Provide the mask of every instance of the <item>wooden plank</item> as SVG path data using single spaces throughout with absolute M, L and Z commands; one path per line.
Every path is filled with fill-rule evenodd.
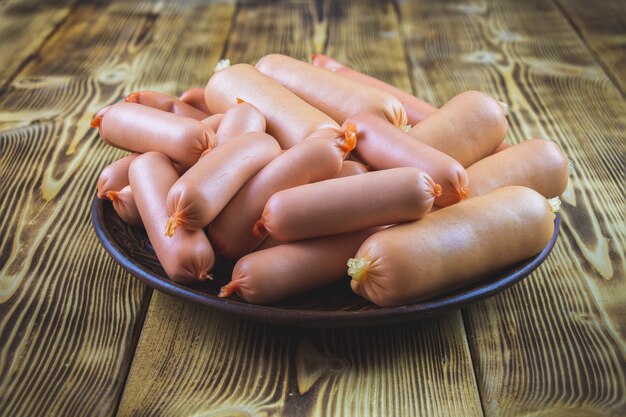
M 288 376 L 292 371 L 290 360 L 294 349 L 290 331 L 231 318 L 192 306 L 159 293 L 154 293 L 119 409 L 119 416 L 185 415 L 200 414 L 228 415 L 249 414 L 281 415 L 290 391 Z M 271 4 L 264 2 L 250 2 L 238 6 L 223 56 L 235 63 L 244 62 L 253 63 L 268 52 L 279 52 L 304 59 L 310 52 L 309 35 L 309 6 L 301 3 Z M 155 385 L 145 383 L 156 375 Z
M 558 141 L 573 162 L 570 185 L 562 197 L 562 233 L 548 261 L 528 279 L 501 295 L 469 308 L 466 313 L 469 338 L 484 409 L 487 415 L 624 415 L 626 411 L 626 309 L 622 296 L 626 292 L 624 206 L 623 190 L 625 113 L 622 98 L 561 13 L 553 4 L 540 1 L 492 1 L 468 4 L 451 2 L 400 2 L 400 8 L 410 59 L 419 82 L 429 85 L 439 105 L 461 90 L 481 89 L 511 104 L 509 142 L 515 143 L 530 137 L 546 137 Z
M 194 306 L 155 292 L 152 299 L 120 409 L 119 416 L 190 415 L 236 415 L 327 416 L 410 415 L 447 415 L 449 409 L 461 409 L 465 400 L 467 405 L 462 415 L 480 414 L 476 393 L 465 389 L 466 380 L 474 377 L 466 356 L 467 345 L 459 346 L 459 337 L 446 329 L 462 325 L 459 314 L 449 314 L 427 321 L 369 329 L 299 329 L 247 322 Z
M 25 60 L 37 53 L 42 43 L 70 13 L 72 7 L 76 0 L 65 0 L 43 3 L 38 0 L 8 0 L 0 4 L 0 56 L 4 58 L 0 70 L 0 87 L 5 85 L 18 70 Z
M 120 416 L 179 415 L 282 415 L 286 416 L 355 415 L 482 415 L 468 347 L 460 314 L 456 312 L 431 320 L 388 327 L 340 330 L 314 330 L 286 328 L 242 321 L 188 305 L 156 292 L 153 297 L 120 407 Z M 357 68 L 380 75 L 403 88 L 410 89 L 395 10 L 390 3 L 336 3 L 313 6 L 304 2 L 289 2 L 278 4 L 247 2 L 239 7 L 224 56 L 234 62 L 253 62 L 269 52 L 279 52 L 304 59 L 313 51 L 323 52 L 328 29 L 328 50 L 340 57 L 354 57 Z M 369 50 L 376 50 L 380 61 L 366 59 Z M 392 64 L 380 65 L 391 57 Z M 365 18 L 369 24 L 359 25 Z
M 234 415 L 281 415 L 290 392 L 288 376 L 292 371 L 290 360 L 294 349 L 291 334 L 288 330 L 230 318 L 190 305 L 155 292 L 153 296 L 119 408 L 118 416 L 187 415 L 195 414 Z M 280 52 L 304 59 L 310 52 L 309 35 L 310 30 L 309 6 L 302 3 L 270 4 L 266 2 L 248 2 L 237 7 L 226 46 L 222 55 L 233 63 L 252 63 L 269 52 Z M 152 377 L 155 383 L 147 384 Z
M 119 410 L 119 416 L 190 415 L 279 415 L 286 397 L 289 368 L 288 359 L 292 349 L 291 332 L 282 329 L 235 319 L 174 299 L 164 294 L 155 292 L 152 299 Z
M 211 68 L 218 59 L 229 27 L 233 6 L 228 4 L 206 5 L 195 3 L 130 2 L 80 3 L 54 35 L 48 39 L 35 59 L 30 61 L 0 97 L 0 166 L 2 190 L 0 197 L 0 295 L 0 409 L 3 415 L 113 415 L 116 410 L 141 326 L 149 292 L 113 262 L 99 245 L 91 228 L 88 209 L 94 196 L 97 175 L 106 164 L 121 156 L 122 152 L 106 147 L 88 125 L 92 115 L 101 106 L 119 100 L 132 89 L 150 87 L 172 92 L 203 81 L 205 68 Z M 199 19 L 203 42 L 188 26 L 195 19 Z
M 588 1 L 580 0 L 556 0 L 563 11 L 598 61 L 605 69 L 610 77 L 620 90 L 622 96 L 626 95 L 626 2 L 619 0 L 608 0 L 591 6 Z
M 314 400 L 312 415 L 364 415 L 368 410 L 374 415 L 483 415 L 480 402 L 460 312 L 453 312 L 438 321 L 417 323 L 413 325 L 397 326 L 383 333 L 380 329 L 367 329 L 362 336 L 368 345 L 377 347 L 371 351 L 360 350 L 353 340 L 340 338 L 339 342 L 356 349 L 349 357 L 358 358 L 358 367 L 372 368 L 372 373 L 365 378 L 358 374 L 346 373 L 335 376 L 320 388 Z M 395 6 L 391 1 L 327 2 L 326 9 L 328 36 L 326 53 L 355 68 L 407 91 L 412 91 L 404 43 Z M 334 334 L 325 336 L 323 350 L 341 349 L 342 345 L 337 346 Z M 456 358 L 449 362 L 439 353 L 442 349 Z M 344 398 L 355 398 L 352 409 L 346 407 Z M 370 398 L 370 402 L 360 403 L 356 398 Z M 375 365 L 364 358 L 374 358 Z M 415 85 L 416 90 L 420 92 L 420 85 Z

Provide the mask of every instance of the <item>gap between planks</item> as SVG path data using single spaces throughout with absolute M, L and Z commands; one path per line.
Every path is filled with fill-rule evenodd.
M 552 2 L 559 11 L 560 11 L 564 18 L 572 28 L 578 38 L 603 71 L 614 88 L 624 97 L 626 92 L 622 91 L 618 80 L 609 66 L 605 62 L 598 51 L 590 45 L 588 40 L 583 34 L 580 27 L 575 22 L 559 0 L 552 0 Z
M 77 6 L 78 0 L 75 0 L 71 5 L 68 12 L 49 32 L 41 41 L 40 45 L 36 49 L 26 56 L 16 68 L 14 72 L 8 76 L 5 81 L 0 87 L 0 97 L 4 94 L 8 88 L 22 72 L 26 68 L 30 62 L 38 56 L 40 52 L 49 41 L 53 37 L 75 12 Z

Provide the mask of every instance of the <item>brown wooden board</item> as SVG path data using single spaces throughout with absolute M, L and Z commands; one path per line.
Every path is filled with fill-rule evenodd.
M 0 3 L 0 56 L 2 60 L 0 67 L 0 87 L 4 86 L 28 59 L 33 57 L 39 50 L 46 38 L 51 35 L 70 13 L 72 7 L 76 0 L 62 0 L 51 2 L 43 2 L 39 0 L 9 0 Z
M 247 322 L 183 303 L 159 293 L 154 294 L 120 407 L 120 416 L 208 414 L 213 415 L 259 414 L 292 416 L 383 415 L 482 415 L 480 403 L 460 313 L 454 312 L 434 319 L 386 327 L 336 330 L 304 330 Z M 355 56 L 355 67 L 387 79 L 403 88 L 410 89 L 405 61 L 401 59 L 403 47 L 393 3 L 368 2 L 311 4 L 304 2 L 288 2 L 277 4 L 247 2 L 239 5 L 224 54 L 233 63 L 244 62 L 253 63 L 266 53 L 277 52 L 305 60 L 311 52 L 324 52 L 324 45 L 340 58 Z M 363 56 L 378 42 L 384 43 L 376 59 L 366 60 Z M 380 32 L 396 32 L 381 42 Z M 375 26 L 358 25 L 364 19 Z
M 195 3 L 165 5 L 161 2 L 120 2 L 81 3 L 21 70 L 0 97 L 0 166 L 2 190 L 0 197 L 0 396 L 0 414 L 10 416 L 49 415 L 59 416 L 94 415 L 113 415 L 117 407 L 147 306 L 149 291 L 112 261 L 96 240 L 89 218 L 89 207 L 94 195 L 99 172 L 107 164 L 123 155 L 121 151 L 105 146 L 89 126 L 92 114 L 104 105 L 120 100 L 133 89 L 151 87 L 166 92 L 178 92 L 205 79 L 202 68 L 211 68 L 218 59 L 227 34 L 233 6 L 228 4 L 206 5 Z M 192 19 L 199 19 L 206 44 L 200 43 L 188 27 Z
M 482 415 L 476 392 L 467 381 L 473 381 L 473 372 L 467 356 L 467 341 L 450 330 L 463 325 L 459 314 L 448 314 L 420 322 L 374 328 L 326 329 L 296 329 L 240 320 L 154 292 L 120 408 L 119 416 L 200 415 L 352 416 L 385 415 Z
M 586 44 L 596 59 L 605 69 L 610 79 L 616 84 L 622 95 L 626 95 L 626 2 L 619 0 L 608 0 L 592 4 L 588 1 L 582 0 L 556 0 L 564 13 Z
M 548 137 L 559 143 L 572 161 L 571 182 L 563 197 L 561 237 L 547 262 L 525 282 L 498 296 L 467 309 L 465 318 L 485 415 L 624 415 L 626 411 L 626 309 L 623 296 L 626 292 L 624 206 L 624 110 L 622 98 L 559 9 L 549 2 L 490 1 L 477 3 L 401 1 L 400 9 L 409 57 L 415 75 L 432 87 L 437 103 L 441 104 L 462 90 L 480 89 L 495 96 L 511 105 L 509 143 L 515 143 L 530 137 Z

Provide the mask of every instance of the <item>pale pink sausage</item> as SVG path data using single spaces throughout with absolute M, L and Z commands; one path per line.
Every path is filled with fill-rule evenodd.
M 218 132 L 219 126 L 224 117 L 224 113 L 217 113 L 219 114 L 214 114 L 200 121 L 210 127 L 214 132 Z M 219 141 L 216 136 L 216 140 L 219 144 Z
M 345 177 L 364 173 L 372 171 L 367 166 L 359 162 L 350 160 L 345 160 L 342 165 L 341 170 L 337 176 L 337 178 Z
M 130 185 L 128 185 L 117 191 L 107 191 L 106 196 L 112 203 L 114 209 L 121 219 L 130 225 L 139 226 L 143 225 L 140 215 L 138 211 Z
M 129 184 L 128 171 L 130 164 L 139 154 L 137 153 L 133 153 L 122 158 L 112 163 L 103 169 L 97 181 L 97 194 L 100 199 L 107 198 L 106 193 L 109 191 L 118 191 L 120 190 Z
M 145 90 L 132 93 L 125 98 L 125 101 L 131 103 L 137 103 L 161 110 L 173 113 L 183 117 L 188 117 L 197 120 L 201 120 L 206 118 L 210 115 L 174 97 L 155 91 Z
M 373 169 L 378 170 L 406 166 L 411 166 L 420 168 L 427 172 L 437 184 L 442 186 L 442 194 L 436 198 L 435 204 L 441 206 L 453 204 L 468 196 L 468 180 L 465 170 L 460 163 L 442 152 L 414 139 L 396 127 L 373 115 L 364 113 L 350 117 L 349 121 L 356 125 L 358 131 L 357 138 L 358 144 L 353 153 L 362 161 Z
M 186 103 L 194 107 L 207 114 L 211 114 L 211 113 L 206 103 L 204 93 L 204 88 L 199 87 L 197 88 L 191 88 L 182 93 L 179 98 L 182 102 Z
M 220 70 L 212 75 L 205 89 L 205 96 L 207 104 L 213 113 L 223 113 L 237 104 L 237 99 L 241 99 L 255 106 L 265 116 L 267 125 L 267 133 L 275 137 L 283 149 L 288 149 L 303 140 L 316 130 L 323 128 L 339 128 L 336 122 L 330 117 L 308 104 L 276 81 L 259 72 L 256 68 L 247 64 L 237 64 Z
M 346 278 L 345 266 L 347 261 L 356 251 L 362 242 L 376 230 L 369 229 L 347 234 L 296 242 L 286 243 L 246 255 L 237 262 L 233 271 L 231 282 L 222 288 L 219 297 L 226 297 L 235 292 L 247 302 L 259 304 L 266 304 L 287 298 Z
M 510 267 L 540 252 L 550 241 L 554 228 L 554 215 L 546 199 L 531 189 L 520 187 L 505 187 L 480 197 L 472 198 L 429 214 L 418 221 L 393 226 L 376 233 L 365 241 L 349 264 L 348 274 L 352 277 L 351 286 L 354 292 L 382 307 L 398 306 L 416 302 L 465 286 Z
M 541 139 L 532 139 L 513 146 L 480 160 L 467 169 L 467 173 L 470 179 L 470 197 L 479 196 L 501 187 L 513 185 L 525 186 L 533 189 L 548 199 L 560 195 L 565 191 L 568 181 L 568 160 L 558 145 L 554 142 Z
M 134 199 L 150 241 L 160 262 L 168 276 L 174 281 L 181 283 L 194 283 L 210 277 L 208 274 L 213 266 L 215 258 L 212 248 L 206 236 L 202 230 L 192 231 L 182 230 L 170 239 L 163 235 L 163 226 L 168 218 L 165 208 L 165 202 L 168 191 L 178 179 L 178 175 L 171 162 L 166 156 L 156 152 L 148 152 L 136 158 L 131 164 L 129 171 L 129 177 Z
M 280 54 L 269 54 L 258 61 L 255 68 L 279 82 L 303 100 L 332 117 L 337 123 L 341 124 L 350 116 L 357 113 L 366 112 L 375 114 L 386 119 L 396 126 L 403 126 L 407 124 L 406 112 L 401 102 L 393 95 L 370 86 L 362 84 L 324 69 Z
M 134 103 L 118 103 L 102 109 L 92 121 L 92 126 L 99 128 L 102 139 L 108 144 L 123 149 L 143 153 L 151 151 L 157 151 L 163 153 L 175 162 L 187 167 L 197 162 L 202 153 L 216 146 L 216 136 L 214 131 L 202 122 L 138 104 Z
M 251 132 L 241 134 L 207 153 L 174 184 L 168 194 L 166 204 L 166 210 L 170 217 L 167 222 L 163 224 L 167 236 L 172 236 L 179 225 L 186 229 L 200 229 L 208 225 L 226 205 L 229 201 L 246 182 L 273 159 L 280 154 L 280 147 L 273 137 L 261 132 Z
M 364 174 L 332 179 L 299 186 L 278 192 L 269 199 L 264 209 L 260 222 L 255 226 L 261 231 L 266 231 L 272 238 L 283 241 L 293 241 L 322 236 L 344 233 L 356 230 L 414 220 L 421 218 L 432 208 L 433 202 L 440 188 L 422 169 L 410 167 L 405 167 L 365 173 Z
M 409 130 L 409 135 L 454 158 L 466 167 L 491 154 L 502 142 L 508 130 L 508 123 L 506 117 L 506 112 L 499 102 L 486 94 L 476 91 L 466 91 L 454 97 L 438 110 L 427 118 Z
M 511 148 L 509 147 L 513 146 L 503 141 L 493 152 L 494 154 L 506 149 Z
M 334 59 L 322 54 L 313 54 L 311 58 L 313 65 L 326 69 L 365 85 L 368 85 L 391 94 L 400 100 L 406 110 L 408 123 L 411 125 L 417 124 L 436 111 L 436 107 L 398 88 L 371 76 L 364 74 L 342 64 Z
M 217 131 L 217 142 L 221 145 L 231 138 L 235 137 L 242 133 L 251 132 L 265 132 L 266 128 L 266 121 L 264 116 L 257 108 L 250 104 L 242 101 L 235 106 L 227 110 L 224 114 Z
M 342 167 L 343 160 L 356 143 L 354 128 L 343 131 L 336 129 L 322 129 L 315 132 L 306 139 L 284 152 L 266 166 L 245 185 L 229 203 L 209 227 L 209 236 L 218 254 L 227 258 L 236 259 L 254 250 L 262 241 L 265 236 L 253 233 L 253 226 L 261 216 L 266 202 L 274 193 L 292 187 L 335 177 Z

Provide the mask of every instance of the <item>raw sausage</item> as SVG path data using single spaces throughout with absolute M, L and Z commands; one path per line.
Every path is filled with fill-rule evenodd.
M 332 179 L 299 186 L 275 193 L 267 202 L 260 221 L 254 226 L 260 231 L 266 231 L 272 238 L 282 241 L 293 241 L 322 236 L 344 233 L 356 230 L 419 219 L 425 215 L 432 207 L 434 199 L 441 189 L 422 169 L 410 167 L 405 167 L 365 173 L 358 175 Z
M 167 214 L 171 217 L 162 226 L 166 225 L 166 236 L 172 236 L 179 225 L 186 229 L 200 229 L 208 225 L 226 205 L 229 201 L 246 182 L 273 159 L 280 154 L 280 148 L 277 142 L 271 136 L 261 132 L 251 132 L 241 134 L 214 149 L 206 154 L 173 185 L 167 196 L 166 205 Z
M 345 265 L 348 258 L 353 255 L 364 240 L 376 230 L 370 229 L 347 234 L 282 244 L 261 251 L 250 253 L 239 260 L 234 268 L 231 282 L 222 287 L 219 297 L 229 297 L 234 291 L 247 302 L 259 304 L 265 304 L 287 298 L 346 278 Z
M 565 191 L 568 181 L 568 160 L 559 147 L 555 142 L 539 139 L 532 139 L 513 146 L 480 160 L 467 169 L 467 173 L 470 180 L 470 196 L 477 196 L 485 194 L 495 189 L 506 186 L 513 185 L 525 186 L 533 189 L 547 198 L 558 196 Z
M 242 133 L 251 132 L 265 132 L 266 128 L 266 120 L 262 113 L 251 104 L 242 101 L 235 106 L 227 110 L 224 115 L 217 130 L 217 140 L 218 144 L 222 144 L 231 138 L 237 136 Z
M 201 120 L 206 118 L 210 115 L 176 98 L 156 91 L 145 90 L 143 91 L 133 92 L 125 98 L 125 101 L 131 103 L 137 103 L 161 110 L 173 113 L 183 117 L 188 117 L 197 120 Z
M 223 113 L 228 109 L 235 106 L 238 98 L 254 105 L 265 116 L 267 125 L 267 132 L 277 140 L 283 149 L 288 149 L 303 140 L 316 130 L 323 128 L 339 128 L 338 124 L 330 117 L 308 104 L 276 81 L 265 75 L 249 64 L 237 64 L 220 70 L 212 75 L 205 89 L 205 98 L 208 106 L 213 113 Z
M 540 252 L 550 240 L 554 229 L 554 215 L 547 200 L 535 191 L 524 187 L 505 187 L 492 192 L 431 213 L 417 221 L 391 227 L 376 233 L 365 241 L 349 264 L 349 274 L 352 278 L 351 285 L 354 292 L 382 307 L 398 306 L 415 302 L 468 285 L 489 275 L 503 270 Z
M 322 54 L 312 54 L 311 59 L 313 65 L 326 69 L 365 85 L 368 85 L 391 94 L 400 100 L 406 111 L 407 115 L 408 124 L 413 125 L 417 124 L 436 111 L 436 107 L 396 87 L 386 83 L 378 79 L 362 73 L 344 65 L 334 59 Z
M 218 132 L 219 126 L 224 117 L 224 113 L 219 113 L 210 116 L 200 121 L 203 122 L 201 123 L 208 125 L 214 132 Z M 217 138 L 216 136 L 216 140 L 217 142 Z
M 103 169 L 97 181 L 97 194 L 100 199 L 107 198 L 106 193 L 109 191 L 118 191 L 120 190 L 129 184 L 128 171 L 130 164 L 139 154 L 137 153 L 133 153 L 122 158 L 112 163 Z
M 504 108 L 498 101 L 483 93 L 476 91 L 466 91 L 455 96 L 437 111 L 408 131 L 409 135 L 449 155 L 466 167 L 491 154 L 502 142 L 508 130 L 508 124 Z
M 202 230 L 193 231 L 181 230 L 172 238 L 164 237 L 163 232 L 163 226 L 168 218 L 165 208 L 165 202 L 167 194 L 172 185 L 178 180 L 178 175 L 170 160 L 162 154 L 155 152 L 148 152 L 136 158 L 131 164 L 129 171 L 129 178 L 135 201 L 150 241 L 160 262 L 168 276 L 174 281 L 181 283 L 193 283 L 207 279 L 214 263 L 215 257 L 208 239 Z
M 427 172 L 437 184 L 442 186 L 442 194 L 434 200 L 437 206 L 446 206 L 457 202 L 467 197 L 468 189 L 468 179 L 465 170 L 460 163 L 442 152 L 414 139 L 399 129 L 374 115 L 363 113 L 349 118 L 350 122 L 356 125 L 358 146 L 354 149 L 354 154 L 362 161 L 373 169 L 377 170 L 407 166 L 411 166 L 420 168 Z
M 193 165 L 205 151 L 212 149 L 216 144 L 216 136 L 214 131 L 202 122 L 160 110 L 138 104 L 125 102 L 115 104 L 107 107 L 98 112 L 92 121 L 92 127 L 98 127 L 102 138 L 107 144 L 123 149 L 142 153 L 152 151 L 157 151 L 164 154 L 174 161 L 186 167 Z
M 261 242 L 266 235 L 253 234 L 253 226 L 261 216 L 266 202 L 274 193 L 292 187 L 335 177 L 340 171 L 345 157 L 356 145 L 354 126 L 350 126 L 345 131 L 327 128 L 316 131 L 306 139 L 284 152 L 265 167 L 244 186 L 217 217 L 209 227 L 209 237 L 219 255 L 229 258 L 236 259 L 254 250 Z
M 112 203 L 114 209 L 121 219 L 130 225 L 139 226 L 143 225 L 140 215 L 138 211 L 130 185 L 128 185 L 117 191 L 110 191 L 106 192 L 106 196 Z
M 181 101 L 190 105 L 207 114 L 211 114 L 211 113 L 206 103 L 204 95 L 204 88 L 199 87 L 195 88 L 191 88 L 182 93 L 179 98 Z
M 350 160 L 345 160 L 342 165 L 341 170 L 337 176 L 337 178 L 345 177 L 365 173 L 371 171 L 367 166 L 359 162 Z
M 357 113 L 366 112 L 375 114 L 386 119 L 396 126 L 400 127 L 407 124 L 406 112 L 401 102 L 391 94 L 357 82 L 324 69 L 280 54 L 269 54 L 258 61 L 256 67 L 259 71 L 276 80 L 303 100 L 332 117 L 337 123 L 341 124 L 350 116 Z
M 503 141 L 493 152 L 493 154 L 497 153 L 503 150 L 510 148 L 512 145 L 509 144 Z

